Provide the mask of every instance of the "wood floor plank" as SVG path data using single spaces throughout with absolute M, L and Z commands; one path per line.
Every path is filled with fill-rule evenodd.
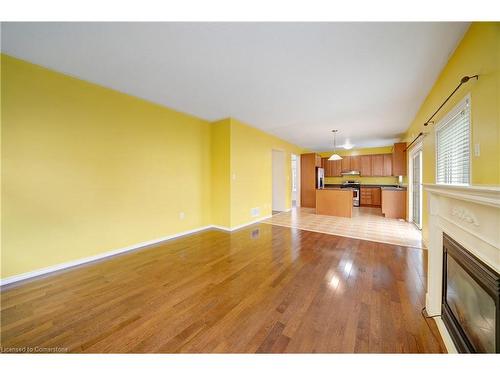
M 146 352 L 185 353 L 235 352 L 239 353 L 358 352 L 445 352 L 444 346 L 433 321 L 422 316 L 420 311 L 425 299 L 426 255 L 424 250 L 361 240 L 260 223 L 230 233 L 217 230 L 209 230 L 165 242 L 154 246 L 2 288 L 1 295 L 0 339 L 2 347 L 27 347 L 61 348 L 69 352 L 97 353 Z

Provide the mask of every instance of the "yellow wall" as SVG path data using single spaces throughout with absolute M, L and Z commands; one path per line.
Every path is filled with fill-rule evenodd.
M 210 124 L 206 121 L 30 64 L 1 54 L 2 137 L 2 278 L 154 239 L 210 224 L 210 186 L 204 182 L 210 181 Z M 179 211 L 186 212 L 185 220 L 179 220 Z
M 373 184 L 394 185 L 398 183 L 398 177 L 373 177 L 351 176 L 344 176 L 340 177 L 325 177 L 325 183 L 330 184 L 339 184 L 345 181 L 350 180 L 354 180 L 358 181 L 363 184 Z M 366 155 L 375 154 L 388 154 L 392 153 L 393 146 L 388 146 L 384 147 L 380 147 L 364 148 L 348 150 L 337 150 L 337 154 L 344 156 Z M 330 157 L 332 154 L 332 152 L 322 152 L 318 153 L 323 157 Z
M 302 153 L 301 149 L 277 138 L 233 119 L 226 119 L 212 123 L 1 54 L 2 200 L 1 278 L 8 277 L 83 258 L 213 224 L 225 227 L 234 227 L 271 214 L 272 196 L 272 177 L 271 170 L 272 148 L 286 151 L 288 163 L 286 178 L 290 185 L 290 153 Z M 260 207 L 260 217 L 252 217 L 249 210 L 254 207 Z M 291 198 L 288 190 L 286 200 L 289 208 Z M 185 212 L 185 219 L 180 219 L 179 212 Z
M 291 153 L 299 155 L 305 150 L 300 148 L 245 124 L 235 119 L 231 119 L 231 227 L 237 226 L 259 218 L 250 215 L 251 208 L 260 207 L 260 217 L 271 215 L 272 205 L 272 149 L 285 151 L 286 169 L 286 186 L 291 186 Z M 291 208 L 291 187 L 287 191 L 286 202 L 287 208 Z
M 211 204 L 212 224 L 225 227 L 230 227 L 231 223 L 230 218 L 231 212 L 230 203 L 230 193 L 231 189 L 230 180 L 230 165 L 231 119 L 225 119 L 211 124 L 211 149 L 212 153 L 211 160 Z
M 435 183 L 435 124 L 424 128 L 423 124 L 453 90 L 463 76 L 468 75 L 481 74 L 478 81 L 473 80 L 463 86 L 439 113 L 435 119 L 437 124 L 441 118 L 470 92 L 471 100 L 472 145 L 479 142 L 481 154 L 475 157 L 471 149 L 472 158 L 471 181 L 473 185 L 487 184 L 500 185 L 500 30 L 500 23 L 473 23 L 438 78 L 404 137 L 404 141 L 411 142 L 418 133 L 423 131 L 428 133 L 424 139 L 423 156 L 423 183 Z M 425 241 L 428 237 L 427 226 L 427 196 L 424 191 L 423 220 L 423 235 Z

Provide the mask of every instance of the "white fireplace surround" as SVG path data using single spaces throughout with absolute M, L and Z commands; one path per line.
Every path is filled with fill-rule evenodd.
M 429 230 L 428 251 L 428 262 L 426 307 L 427 315 L 435 317 L 437 325 L 448 351 L 454 353 L 456 349 L 441 319 L 443 260 L 443 232 L 448 234 L 452 238 L 485 263 L 498 272 L 500 272 L 500 186 L 456 186 L 432 184 L 424 184 L 424 188 L 428 195 Z

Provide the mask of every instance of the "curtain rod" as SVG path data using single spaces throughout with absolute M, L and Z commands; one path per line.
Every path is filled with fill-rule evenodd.
M 420 132 L 414 140 L 406 147 L 404 151 L 407 151 L 412 145 L 414 143 L 421 137 L 425 134 L 422 132 Z
M 479 77 L 479 75 L 475 75 L 471 76 L 465 76 L 461 79 L 459 84 L 455 89 L 446 99 L 441 105 L 424 124 L 424 126 L 428 126 L 431 121 L 434 117 L 448 101 L 464 83 L 468 82 L 471 78 L 476 78 L 477 81 Z

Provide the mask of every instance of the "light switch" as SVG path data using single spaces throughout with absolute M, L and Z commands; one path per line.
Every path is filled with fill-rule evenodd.
M 474 156 L 479 157 L 480 155 L 480 144 L 478 143 L 477 142 L 474 146 Z

